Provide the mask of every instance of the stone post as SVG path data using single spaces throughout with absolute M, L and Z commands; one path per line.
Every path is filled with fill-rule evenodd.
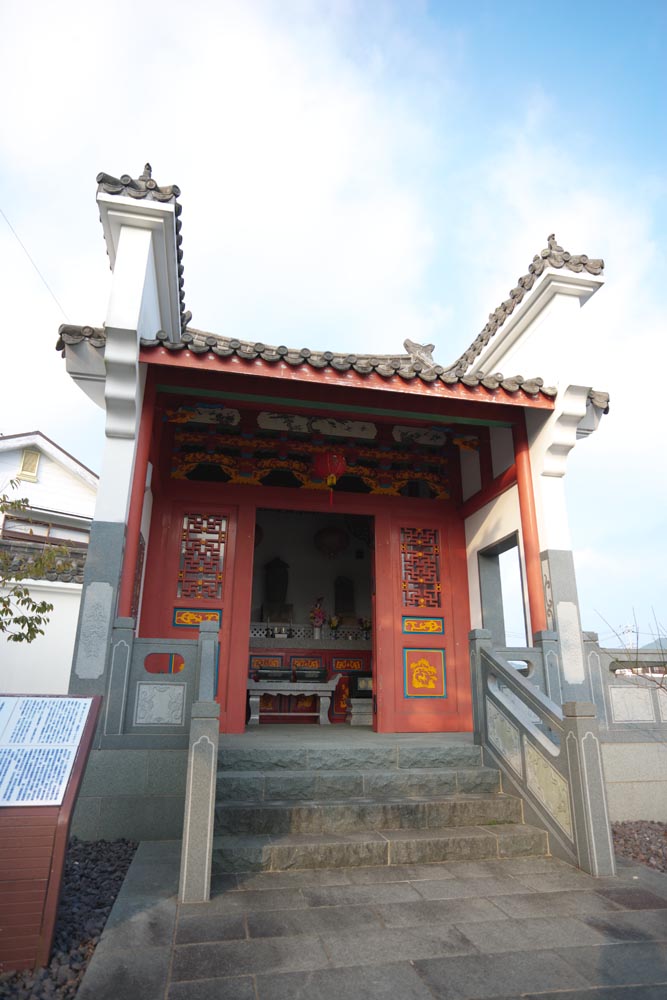
M 484 695 L 480 665 L 480 653 L 482 649 L 493 650 L 492 631 L 484 629 L 474 629 L 469 632 L 469 640 L 473 718 L 473 727 L 474 743 L 481 746 L 483 742 L 484 716 Z
M 214 701 L 217 691 L 218 646 L 219 647 L 218 637 L 219 625 L 213 621 L 202 621 L 199 626 L 197 662 L 197 678 L 198 690 L 194 696 L 200 701 Z
M 560 706 L 563 702 L 563 695 L 561 682 L 560 651 L 559 637 L 557 632 L 545 630 L 534 633 L 533 639 L 534 647 L 540 650 L 542 657 L 542 673 L 540 685 L 544 693 L 551 701 Z
M 566 700 L 582 702 L 591 700 L 592 696 L 589 673 L 584 655 L 579 607 L 573 558 L 571 550 L 548 549 L 540 553 L 547 611 L 548 627 L 558 633 L 560 642 L 559 675 L 558 686 L 549 697 L 561 704 Z
M 218 749 L 220 705 L 212 701 L 198 701 L 193 704 L 192 709 L 188 755 L 188 765 L 179 890 L 179 901 L 185 903 L 207 902 L 210 897 L 210 890 Z
M 563 729 L 561 752 L 567 760 L 576 847 L 579 867 L 594 876 L 607 876 L 616 874 L 612 837 L 608 813 L 601 751 L 595 705 L 589 702 L 566 702 L 563 706 Z

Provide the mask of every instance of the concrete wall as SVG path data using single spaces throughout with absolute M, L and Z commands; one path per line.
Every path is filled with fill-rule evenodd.
M 610 817 L 611 821 L 647 820 L 667 822 L 667 741 L 652 740 L 647 742 L 607 742 L 602 744 L 604 771 Z
M 187 750 L 92 750 L 73 818 L 71 833 L 83 840 L 126 838 L 133 839 L 173 839 L 181 837 L 183 820 L 187 762 Z
M 0 637 L 0 691 L 9 694 L 67 694 L 82 588 L 80 584 L 43 581 L 26 581 L 34 601 L 45 600 L 53 604 L 54 608 L 44 634 L 29 644 L 9 642 Z

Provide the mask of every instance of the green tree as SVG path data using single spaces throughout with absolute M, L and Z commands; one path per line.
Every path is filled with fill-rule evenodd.
M 49 574 L 66 570 L 70 562 L 67 549 L 63 546 L 35 543 L 27 536 L 31 544 L 22 548 L 30 550 L 22 553 L 3 543 L 0 547 L 0 633 L 8 641 L 30 643 L 45 631 L 53 605 L 46 601 L 38 601 L 33 598 L 25 581 L 44 578 Z M 0 516 L 15 514 L 25 514 L 29 506 L 26 498 L 13 498 L 4 492 L 0 497 Z M 9 484 L 13 490 L 19 486 L 13 479 Z

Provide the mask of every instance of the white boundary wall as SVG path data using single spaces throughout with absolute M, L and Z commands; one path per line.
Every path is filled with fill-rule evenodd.
M 82 588 L 81 584 L 41 581 L 25 581 L 34 600 L 45 600 L 55 605 L 44 635 L 37 637 L 31 644 L 10 642 L 0 635 L 0 692 L 10 694 L 65 694 L 68 690 L 70 671 Z

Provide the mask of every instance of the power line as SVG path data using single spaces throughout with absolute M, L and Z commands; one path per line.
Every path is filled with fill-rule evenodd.
M 69 321 L 69 317 L 61 305 L 56 296 L 23 243 L 4 212 L 0 207 L 0 213 L 14 236 L 26 255 L 51 296 L 67 321 Z

